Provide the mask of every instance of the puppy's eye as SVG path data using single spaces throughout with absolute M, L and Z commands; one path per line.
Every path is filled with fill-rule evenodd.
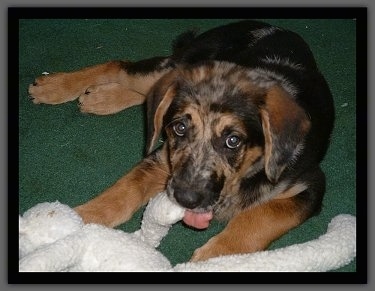
M 226 146 L 231 149 L 238 148 L 240 146 L 241 142 L 241 141 L 240 137 L 239 137 L 235 135 L 229 135 L 231 136 L 227 137 L 226 142 Z
M 184 136 L 186 132 L 187 128 L 185 124 L 181 122 L 178 122 L 173 125 L 173 129 L 176 135 L 179 136 Z

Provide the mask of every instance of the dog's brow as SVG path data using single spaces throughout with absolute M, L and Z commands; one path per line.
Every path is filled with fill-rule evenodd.
M 165 129 L 166 128 L 172 124 L 173 123 L 178 121 L 182 121 L 191 120 L 191 115 L 189 114 L 184 114 L 186 115 L 178 116 L 177 116 L 173 118 L 172 119 L 169 123 L 165 125 Z
M 241 121 L 235 116 L 227 114 L 223 115 L 224 114 L 220 114 L 213 122 L 214 130 L 218 136 L 223 135 L 224 132 L 237 132 L 242 135 L 246 135 L 246 131 Z
M 177 116 L 172 119 L 172 122 L 181 121 L 191 120 L 192 118 L 190 114 L 185 114 L 181 116 Z

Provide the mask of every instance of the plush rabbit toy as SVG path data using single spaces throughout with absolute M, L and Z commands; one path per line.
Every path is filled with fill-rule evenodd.
M 59 202 L 38 204 L 27 211 L 19 219 L 19 271 L 24 272 L 36 271 L 40 272 L 109 271 L 157 271 L 161 272 L 216 271 L 243 271 L 247 272 L 266 271 L 326 271 L 339 268 L 349 263 L 356 255 L 356 220 L 354 216 L 348 215 L 337 215 L 328 226 L 327 232 L 317 239 L 305 243 L 294 245 L 279 249 L 248 254 L 231 255 L 214 258 L 200 262 L 188 262 L 179 264 L 173 267 L 165 256 L 155 249 L 174 223 L 182 219 L 185 210 L 169 200 L 166 194 L 162 192 L 150 201 L 144 213 L 141 228 L 132 234 L 95 224 L 84 224 L 79 215 L 70 207 Z

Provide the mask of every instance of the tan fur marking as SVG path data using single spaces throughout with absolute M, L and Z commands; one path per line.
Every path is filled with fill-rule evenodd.
M 163 118 L 171 103 L 172 102 L 175 95 L 175 88 L 173 87 L 169 87 L 163 98 L 159 104 L 154 116 L 154 120 L 153 124 L 154 128 L 154 133 L 151 140 L 149 150 L 153 149 L 156 143 L 158 137 L 162 129 L 163 123 Z
M 195 68 L 191 70 L 185 70 L 181 71 L 181 73 L 185 78 L 185 80 L 189 80 L 195 84 L 206 79 L 212 74 L 213 70 L 213 66 L 205 66 L 201 67 Z
M 286 199 L 294 196 L 299 194 L 307 189 L 307 186 L 304 184 L 297 184 L 291 187 L 287 190 L 281 193 L 274 198 L 275 199 Z
M 302 222 L 294 201 L 291 199 L 284 199 L 282 200 L 273 200 L 261 205 L 243 211 L 237 215 L 231 220 L 223 231 L 209 240 L 205 245 L 195 251 L 192 257 L 191 261 L 199 261 L 206 260 L 213 257 L 225 255 L 256 252 L 267 248 L 271 242 L 278 238 L 289 230 L 297 226 Z
M 292 159 L 298 148 L 303 143 L 303 139 L 310 127 L 310 123 L 304 111 L 283 89 L 278 86 L 273 86 L 268 92 L 265 98 L 265 104 L 260 110 L 262 121 L 263 130 L 265 138 L 265 170 L 269 180 L 276 182 L 289 161 L 284 161 L 280 162 L 278 152 L 282 147 L 284 151 L 288 150 L 288 153 Z M 278 140 L 284 140 L 284 144 L 278 144 Z
M 263 149 L 260 147 L 255 147 L 248 149 L 244 154 L 242 160 L 241 167 L 234 176 L 229 179 L 227 185 L 225 186 L 226 188 L 226 192 L 229 193 L 237 193 L 239 189 L 241 179 L 246 176 L 246 175 L 251 167 L 257 159 L 263 155 Z
M 196 104 L 189 104 L 184 110 L 180 112 L 180 115 L 185 115 L 190 114 L 193 122 L 195 124 L 202 122 L 202 118 L 204 118 L 208 116 L 204 116 L 205 112 L 202 112 L 201 108 Z
M 238 176 L 240 179 L 245 176 L 247 171 L 248 171 L 250 166 L 260 157 L 263 155 L 263 151 L 262 147 L 257 147 L 259 146 L 248 149 L 245 153 L 242 161 L 242 165 L 240 171 L 238 172 Z
M 309 129 L 310 125 L 308 120 L 302 108 L 297 105 L 285 91 L 278 86 L 273 86 L 268 92 L 266 98 L 266 107 L 269 114 L 270 123 L 272 124 L 272 127 L 275 132 L 279 132 L 283 130 L 286 123 L 296 121 L 301 122 L 301 129 L 304 133 Z
M 243 123 L 232 114 L 227 114 L 223 113 L 225 114 L 220 114 L 215 118 L 219 120 L 214 129 L 214 131 L 217 136 L 221 136 L 223 131 L 224 131 L 225 127 L 230 126 L 234 128 L 240 133 L 245 134 L 246 132 Z
M 156 82 L 152 88 L 152 93 L 154 97 L 151 101 L 155 104 L 150 104 L 150 107 L 156 107 L 155 112 L 153 112 L 153 123 L 148 125 L 151 127 L 152 125 L 153 129 L 151 139 L 148 143 L 147 153 L 150 153 L 153 149 L 159 136 L 163 125 L 163 117 L 172 101 L 175 94 L 175 84 L 178 73 L 178 70 L 171 70 L 163 76 Z
M 269 116 L 268 112 L 262 109 L 261 108 L 262 121 L 262 125 L 264 134 L 265 142 L 265 150 L 264 154 L 265 162 L 266 165 L 269 164 L 269 161 L 272 155 L 272 144 L 273 146 L 272 140 L 272 136 L 271 127 L 270 123 Z M 268 169 L 266 166 L 266 171 L 267 173 Z M 268 172 L 267 175 L 269 174 Z

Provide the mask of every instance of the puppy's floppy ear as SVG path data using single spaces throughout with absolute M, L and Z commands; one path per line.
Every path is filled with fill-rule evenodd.
M 161 132 L 163 125 L 163 118 L 169 107 L 172 102 L 176 92 L 177 80 L 177 71 L 173 70 L 162 77 L 154 86 L 147 99 L 147 155 L 152 151 Z
M 268 92 L 265 97 L 265 102 L 260 111 L 263 130 L 265 138 L 265 171 L 268 178 L 271 182 L 276 183 L 286 166 L 296 157 L 303 146 L 304 139 L 310 128 L 310 121 L 303 110 L 293 99 L 287 92 L 278 86 L 273 86 Z

